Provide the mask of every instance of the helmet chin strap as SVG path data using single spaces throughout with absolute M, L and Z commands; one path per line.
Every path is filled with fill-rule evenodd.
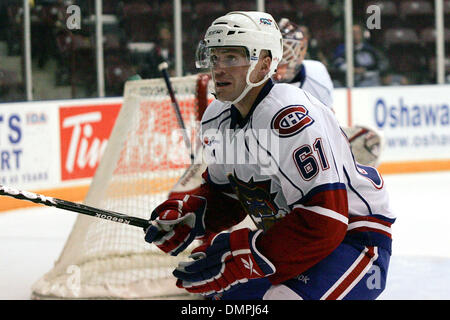
M 223 101 L 223 102 L 232 104 L 234 105 L 242 100 L 248 93 L 251 89 L 260 85 L 269 78 L 269 73 L 265 75 L 263 79 L 260 81 L 256 83 L 252 83 L 250 80 L 250 75 L 251 73 L 254 69 L 256 65 L 256 61 L 252 62 L 247 72 L 246 79 L 246 86 L 238 97 L 232 101 Z

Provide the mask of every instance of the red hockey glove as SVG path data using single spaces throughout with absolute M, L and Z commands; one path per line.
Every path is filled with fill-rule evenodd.
M 274 273 L 276 270 L 274 265 L 257 250 L 255 244 L 258 236 L 262 230 L 252 231 L 249 229 L 240 229 L 229 233 L 222 233 L 215 237 L 211 245 L 203 253 L 196 250 L 191 256 L 196 261 L 190 262 L 181 262 L 173 274 L 177 279 L 177 286 L 186 289 L 188 292 L 197 293 L 207 296 L 211 296 L 217 293 L 234 289 L 241 283 L 247 282 L 249 279 L 262 278 Z
M 145 239 L 148 243 L 153 243 L 163 251 L 175 256 L 187 248 L 190 243 L 195 239 L 205 235 L 204 215 L 206 210 L 206 199 L 199 196 L 184 195 L 183 198 L 166 200 L 153 211 L 151 217 L 152 225 L 146 230 Z

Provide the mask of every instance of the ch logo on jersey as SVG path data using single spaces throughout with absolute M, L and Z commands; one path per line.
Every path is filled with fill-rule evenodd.
M 308 110 L 302 105 L 292 105 L 284 108 L 277 112 L 271 122 L 271 126 L 279 137 L 290 137 L 300 132 L 307 127 L 311 125 L 314 121 L 308 114 Z

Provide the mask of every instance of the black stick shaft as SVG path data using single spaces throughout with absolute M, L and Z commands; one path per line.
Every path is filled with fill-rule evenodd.
M 147 229 L 151 223 L 147 220 L 123 214 L 97 208 L 69 201 L 42 195 L 5 186 L 0 185 L 0 195 L 9 196 L 20 200 L 24 200 L 57 208 L 75 212 L 119 223 L 127 224 Z
M 159 70 L 160 70 L 162 74 L 168 90 L 171 100 L 177 119 L 179 125 L 182 130 L 184 141 L 190 153 L 191 161 L 192 163 L 194 160 L 194 155 L 191 148 L 191 144 L 188 136 L 187 135 L 185 125 L 182 117 L 180 108 L 170 81 L 169 75 L 167 70 L 168 66 L 169 65 L 165 62 L 164 62 L 159 65 Z

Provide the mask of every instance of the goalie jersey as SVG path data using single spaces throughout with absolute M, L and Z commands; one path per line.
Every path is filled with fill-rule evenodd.
M 329 74 L 324 64 L 319 61 L 313 60 L 303 60 L 302 64 L 300 67 L 299 71 L 294 78 L 290 83 L 295 86 L 297 86 L 312 94 L 315 97 L 321 102 L 327 106 L 333 109 L 333 83 Z
M 208 166 L 204 176 L 207 185 L 216 192 L 226 196 L 229 202 L 239 202 L 244 215 L 250 215 L 257 227 L 264 230 L 257 243 L 258 248 L 277 267 L 277 272 L 269 278 L 272 283 L 279 283 L 299 274 L 314 265 L 329 254 L 343 241 L 355 241 L 364 246 L 379 246 L 391 251 L 391 225 L 396 219 L 389 206 L 388 195 L 384 187 L 383 179 L 375 168 L 360 165 L 354 162 L 348 141 L 343 133 L 332 111 L 309 93 L 289 84 L 274 84 L 270 79 L 259 94 L 248 115 L 243 119 L 235 106 L 215 100 L 208 107 L 202 118 L 201 130 L 204 158 Z M 207 214 L 207 228 L 219 231 L 229 227 L 226 217 L 235 215 L 236 206 L 221 205 L 220 209 Z

